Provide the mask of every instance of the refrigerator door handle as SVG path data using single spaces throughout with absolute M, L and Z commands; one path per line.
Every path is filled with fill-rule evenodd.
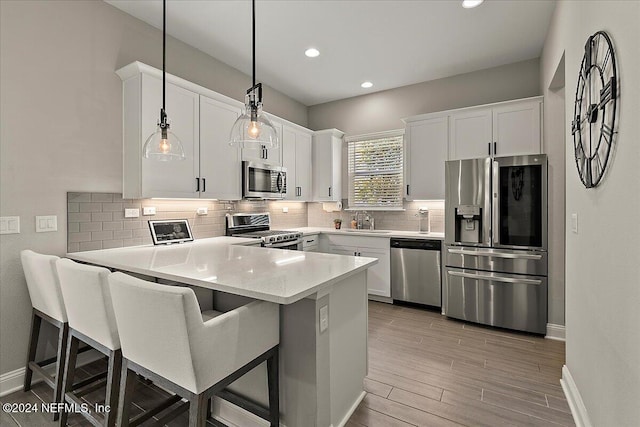
M 447 251 L 452 254 L 457 254 L 475 256 L 492 257 L 514 259 L 529 259 L 538 260 L 542 259 L 542 255 L 532 254 L 519 254 L 509 253 L 489 252 L 473 251 L 461 249 L 455 249 L 451 248 Z
M 510 283 L 514 284 L 517 283 L 532 285 L 541 285 L 543 280 L 534 279 L 516 278 L 504 277 L 488 275 L 469 273 L 453 271 L 448 270 L 447 273 L 448 275 L 478 280 L 484 280 L 497 282 Z
M 492 161 L 492 194 L 491 196 L 493 200 L 492 207 L 492 245 L 499 245 L 500 206 L 499 190 L 500 186 L 499 177 L 499 163 L 496 161 Z

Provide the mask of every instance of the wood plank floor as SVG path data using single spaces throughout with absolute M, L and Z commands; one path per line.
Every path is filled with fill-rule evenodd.
M 369 374 L 365 381 L 365 389 L 368 393 L 348 423 L 348 427 L 375 426 L 575 426 L 559 382 L 565 354 L 564 343 L 545 339 L 538 336 L 479 326 L 446 318 L 435 312 L 381 303 L 369 302 Z
M 347 427 L 428 426 L 575 426 L 559 382 L 564 361 L 564 343 L 529 335 L 474 325 L 445 318 L 436 312 L 374 302 L 369 303 L 369 374 L 365 381 L 367 395 L 348 422 Z M 8 414 L 0 411 L 0 426 L 36 427 L 56 425 L 47 414 Z M 153 385 L 139 382 L 132 415 L 159 402 L 167 394 Z M 52 402 L 52 390 L 41 382 L 28 393 L 19 392 L 0 398 L 0 402 Z M 102 360 L 80 369 L 80 374 L 87 377 L 107 367 Z M 71 415 L 68 424 L 75 426 L 90 426 L 80 415 Z M 92 403 L 104 401 L 104 390 L 100 390 L 86 397 Z M 186 413 L 171 423 L 171 427 L 187 425 Z

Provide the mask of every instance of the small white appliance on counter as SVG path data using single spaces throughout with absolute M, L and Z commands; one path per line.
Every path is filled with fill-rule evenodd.
M 296 250 L 303 250 L 303 244 L 302 233 L 297 231 L 275 230 L 270 230 L 270 217 L 269 213 L 239 213 L 235 214 L 226 214 L 226 235 L 228 236 L 260 239 L 262 247 L 283 249 Z

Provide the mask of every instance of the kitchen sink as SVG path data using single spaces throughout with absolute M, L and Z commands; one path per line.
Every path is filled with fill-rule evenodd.
M 351 232 L 369 233 L 382 234 L 388 234 L 392 232 L 385 230 L 376 230 L 358 229 L 345 229 L 340 231 Z

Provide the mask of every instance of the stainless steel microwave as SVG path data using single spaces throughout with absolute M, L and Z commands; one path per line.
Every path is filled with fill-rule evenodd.
M 251 199 L 283 199 L 286 193 L 287 177 L 287 172 L 286 168 L 280 166 L 258 163 L 247 161 L 242 161 L 243 171 L 242 177 L 243 187 L 243 197 Z

